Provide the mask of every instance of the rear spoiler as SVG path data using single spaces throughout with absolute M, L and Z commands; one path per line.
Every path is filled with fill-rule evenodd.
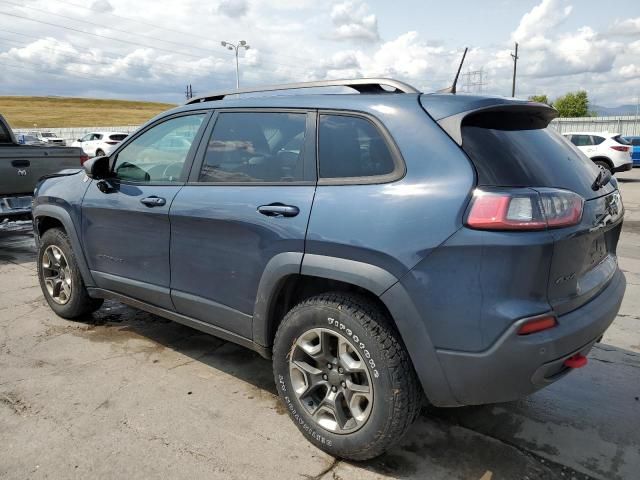
M 534 104 L 530 105 L 503 105 L 472 110 L 453 115 L 439 120 L 438 123 L 458 145 L 462 146 L 462 123 L 472 121 L 473 117 L 480 116 L 485 118 L 490 122 L 495 121 L 497 116 L 505 114 L 514 116 L 514 124 L 521 123 L 515 118 L 526 116 L 528 128 L 546 128 L 551 121 L 558 116 L 558 112 L 554 109 L 548 106 L 541 104 Z M 514 125 L 514 129 L 519 128 Z
M 475 123 L 490 128 L 491 123 L 501 122 L 501 129 L 505 124 L 505 114 L 512 116 L 512 120 L 506 124 L 514 129 L 535 128 L 545 128 L 559 114 L 556 110 L 548 105 L 541 103 L 517 100 L 500 97 L 494 97 L 439 95 L 421 95 L 421 103 L 423 107 L 440 126 L 458 145 L 462 145 L 462 123 Z

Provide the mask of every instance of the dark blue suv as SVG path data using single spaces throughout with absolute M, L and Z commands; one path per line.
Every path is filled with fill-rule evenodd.
M 357 92 L 331 94 L 239 96 L 234 92 L 203 97 L 156 117 L 124 141 L 112 155 L 86 161 L 84 170 L 63 172 L 38 184 L 33 212 L 38 245 L 39 280 L 48 303 L 62 318 L 78 318 L 99 308 L 104 298 L 114 299 L 245 346 L 273 360 L 274 379 L 283 403 L 304 436 L 328 453 L 351 459 L 367 459 L 382 453 L 410 427 L 424 400 L 441 407 L 509 401 L 531 393 L 586 363 L 586 355 L 616 316 L 626 287 L 617 263 L 616 252 L 624 211 L 615 180 L 547 126 L 557 112 L 546 105 L 506 98 L 447 94 L 424 94 L 401 82 L 381 78 L 274 86 L 263 91 L 333 86 Z

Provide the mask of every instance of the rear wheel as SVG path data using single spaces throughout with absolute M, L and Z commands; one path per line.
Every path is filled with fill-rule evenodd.
M 38 253 L 38 275 L 41 287 L 46 300 L 54 312 L 63 318 L 74 319 L 90 313 L 98 309 L 103 303 L 103 299 L 94 299 L 89 296 L 79 271 L 77 263 L 69 241 L 64 231 L 57 228 L 53 228 L 46 231 L 40 239 L 40 247 Z
M 613 174 L 614 173 L 612 168 L 610 164 L 607 162 L 603 160 L 596 160 L 594 163 L 599 166 L 609 171 Z
M 378 306 L 363 297 L 334 293 L 317 296 L 306 300 L 292 309 L 281 322 L 274 343 L 273 356 L 275 381 L 280 396 L 290 416 L 304 436 L 318 447 L 335 456 L 355 460 L 365 460 L 378 456 L 400 439 L 415 419 L 421 405 L 422 395 L 411 363 L 398 334 Z
M 103 150 L 99 149 L 96 150 L 96 154 L 97 158 L 99 156 L 105 156 L 105 154 Z

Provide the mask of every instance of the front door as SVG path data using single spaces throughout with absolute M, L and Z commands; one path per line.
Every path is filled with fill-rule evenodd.
M 205 134 L 208 143 L 202 142 L 188 183 L 176 196 L 170 211 L 171 231 L 171 291 L 173 303 L 179 313 L 207 322 L 247 338 L 251 338 L 251 323 L 258 286 L 266 265 L 274 256 L 284 252 L 303 253 L 306 230 L 315 191 L 315 114 L 302 111 L 270 112 L 229 111 L 218 113 L 215 123 Z
M 113 178 L 91 182 L 83 201 L 82 212 L 84 250 L 97 287 L 117 292 L 168 309 L 173 309 L 169 293 L 169 257 L 170 239 L 169 208 L 177 193 L 184 184 L 197 142 L 207 114 L 202 112 L 172 117 L 163 120 L 140 133 L 114 154 L 113 163 Z M 180 138 L 178 149 L 174 138 Z

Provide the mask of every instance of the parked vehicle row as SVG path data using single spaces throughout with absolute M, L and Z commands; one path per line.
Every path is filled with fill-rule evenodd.
M 606 132 L 567 132 L 562 134 L 582 151 L 596 164 L 608 170 L 612 173 L 617 172 L 628 171 L 633 167 L 632 156 L 632 146 L 626 139 L 619 134 Z
M 31 140 L 28 135 L 21 136 L 23 143 L 19 143 L 5 119 L 0 114 L 0 221 L 6 218 L 14 219 L 29 216 L 31 209 L 34 189 L 38 181 L 43 176 L 53 174 L 65 169 L 72 168 L 77 169 L 87 157 L 82 150 L 78 148 L 55 146 L 43 142 L 39 145 L 30 143 L 38 140 Z
M 60 146 L 66 146 L 66 141 L 55 134 L 51 132 L 41 131 L 33 130 L 35 131 L 30 131 L 26 134 L 35 138 L 41 142 L 51 146 L 55 145 Z
M 507 98 L 446 94 L 424 94 L 409 85 L 390 79 L 359 79 L 273 87 L 268 90 L 348 86 L 360 94 L 256 96 L 238 97 L 238 90 L 197 98 L 150 121 L 108 155 L 88 160 L 82 170 L 42 181 L 37 187 L 33 215 L 38 248 L 38 273 L 44 296 L 53 310 L 64 318 L 78 318 L 100 308 L 104 298 L 120 301 L 251 348 L 273 361 L 274 380 L 285 409 L 307 440 L 333 455 L 359 461 L 379 455 L 397 441 L 415 420 L 424 399 L 439 407 L 510 401 L 540 389 L 587 363 L 586 355 L 616 317 L 625 289 L 625 279 L 617 264 L 616 252 L 624 211 L 616 180 L 548 126 L 558 112 L 547 105 Z M 601 141 L 610 150 L 614 140 Z

